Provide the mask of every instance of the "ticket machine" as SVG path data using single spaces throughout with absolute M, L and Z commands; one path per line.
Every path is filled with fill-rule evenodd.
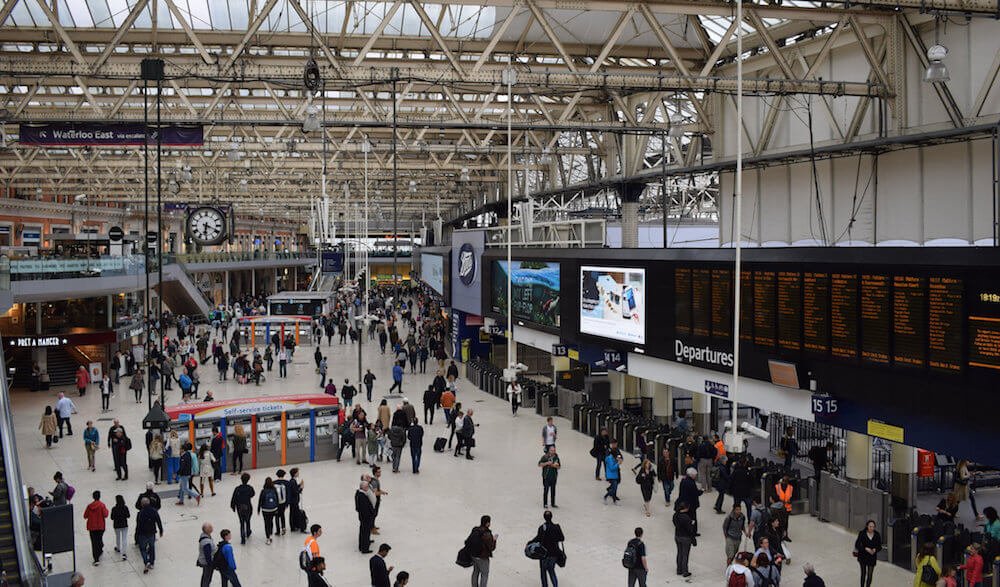
M 206 445 L 211 446 L 212 434 L 212 428 L 219 425 L 219 421 L 214 419 L 210 420 L 205 420 L 195 421 L 194 431 L 195 435 L 194 449 L 197 454 L 202 445 Z
M 286 430 L 285 434 L 286 442 L 284 464 L 310 462 L 311 428 L 311 410 L 293 410 L 286 412 Z
M 313 448 L 310 460 L 316 461 L 336 458 L 339 445 L 340 437 L 337 431 L 339 422 L 339 407 L 318 408 L 314 409 L 314 435 Z
M 228 470 L 234 470 L 234 456 L 233 452 L 235 445 L 234 439 L 237 431 L 237 426 L 241 429 L 246 439 L 248 453 L 243 455 L 243 468 L 248 469 L 252 468 L 253 458 L 252 418 L 249 416 L 239 416 L 235 417 L 227 417 L 225 421 L 225 431 L 227 440 L 224 461 Z
M 256 431 L 254 442 L 256 459 L 255 468 L 270 468 L 280 466 L 282 462 L 282 451 L 284 444 L 284 440 L 282 436 L 282 412 L 272 414 L 264 414 L 257 417 Z

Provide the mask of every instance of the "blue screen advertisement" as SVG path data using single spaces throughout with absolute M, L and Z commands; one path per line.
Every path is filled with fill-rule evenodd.
M 513 318 L 545 326 L 559 327 L 560 323 L 559 305 L 560 299 L 560 263 L 537 261 L 512 261 L 510 274 L 512 293 Z M 507 314 L 507 290 L 508 270 L 507 261 L 493 261 L 492 297 L 492 311 L 503 315 Z

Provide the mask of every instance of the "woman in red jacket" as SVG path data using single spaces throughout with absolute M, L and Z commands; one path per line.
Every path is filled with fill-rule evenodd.
M 965 563 L 957 568 L 965 571 L 965 577 L 968 587 L 983 587 L 983 570 L 984 562 L 981 553 L 981 547 L 978 543 L 974 543 L 968 547 L 968 556 Z
M 93 500 L 85 509 L 83 516 L 86 521 L 86 528 L 89 533 L 92 547 L 93 565 L 98 567 L 103 551 L 103 536 L 105 529 L 105 521 L 109 514 L 107 507 L 100 501 L 101 495 L 100 491 L 93 491 Z
M 76 386 L 78 390 L 79 396 L 84 396 L 87 390 L 87 387 L 90 382 L 90 378 L 86 368 L 82 365 L 80 365 L 76 373 L 75 378 Z

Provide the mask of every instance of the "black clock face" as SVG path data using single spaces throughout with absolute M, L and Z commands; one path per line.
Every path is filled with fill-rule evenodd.
M 188 216 L 188 231 L 194 241 L 203 245 L 213 245 L 218 244 L 222 241 L 226 231 L 226 221 L 225 216 L 219 209 L 208 207 L 203 207 L 195 210 Z

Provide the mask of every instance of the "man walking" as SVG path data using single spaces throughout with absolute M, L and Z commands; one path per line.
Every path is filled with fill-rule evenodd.
M 231 534 L 229 529 L 223 529 L 220 533 L 221 540 L 218 545 L 216 560 L 221 559 L 216 564 L 221 576 L 222 587 L 226 587 L 231 583 L 233 587 L 241 587 L 241 584 L 236 574 L 236 564 L 232 546 L 229 541 Z
M 486 587 L 488 582 L 490 563 L 490 559 L 496 547 L 496 540 L 490 529 L 491 519 L 490 515 L 483 515 L 479 526 L 473 529 L 466 541 L 465 547 L 473 562 L 471 580 L 471 586 L 476 587 Z
M 474 458 L 471 453 L 472 448 L 476 446 L 474 437 L 475 433 L 475 424 L 473 420 L 473 410 L 470 408 L 466 413 L 463 419 L 462 426 L 462 434 L 460 447 L 464 445 L 465 449 L 465 458 L 468 460 L 473 460 Z
M 424 430 L 416 419 L 407 431 L 407 437 L 409 441 L 410 451 L 411 456 L 412 468 L 414 474 L 419 474 L 419 470 L 422 456 L 422 447 Z
M 366 554 L 371 553 L 371 533 L 374 526 L 375 514 L 374 506 L 371 501 L 368 494 L 368 482 L 362 481 L 358 489 L 355 493 L 355 505 L 359 520 L 359 534 L 358 543 L 359 551 Z
M 124 433 L 124 429 L 119 427 L 115 432 L 111 439 L 111 449 L 116 476 L 116 480 L 128 480 L 128 474 L 127 453 L 132 447 L 131 441 Z
M 392 452 L 392 473 L 398 473 L 403 447 L 405 446 L 407 438 L 407 430 L 403 427 L 398 425 L 394 425 L 390 427 L 387 435 Z
M 432 425 L 439 398 L 434 388 L 433 384 L 428 386 L 423 395 L 424 424 Z
M 543 452 L 546 452 L 548 449 L 556 444 L 557 432 L 557 428 L 554 423 L 553 419 L 551 416 L 546 419 L 546 423 L 542 429 L 542 436 Z
M 196 564 L 202 569 L 202 573 L 200 583 L 200 587 L 211 587 L 214 571 L 213 563 L 215 556 L 216 547 L 212 538 L 213 526 L 207 522 L 202 525 L 202 532 L 199 538 L 198 547 L 198 556 Z
M 59 437 L 63 439 L 63 429 L 65 424 L 69 436 L 73 435 L 72 427 L 70 419 L 72 415 L 77 411 L 76 406 L 70 398 L 66 397 L 64 393 L 60 392 L 55 407 L 59 432 Z
M 287 369 L 288 353 L 286 349 L 282 347 L 278 352 L 279 374 L 279 378 L 283 378 L 287 377 Z
M 201 496 L 198 491 L 192 488 L 190 484 L 190 479 L 192 474 L 193 466 L 192 446 L 189 442 L 185 442 L 182 446 L 182 451 L 178 473 L 179 483 L 177 499 L 176 505 L 184 505 L 184 500 L 185 496 L 190 497 L 195 499 L 198 505 L 200 505 Z
M 613 503 L 617 504 L 620 500 L 617 495 L 617 489 L 620 482 L 620 466 L 622 458 L 619 452 L 616 452 L 617 445 L 617 441 L 612 439 L 611 442 L 611 447 L 604 458 L 605 478 L 609 485 L 604 496 L 604 502 L 609 497 L 613 498 Z
M 253 512 L 253 505 L 252 500 L 255 495 L 255 489 L 249 485 L 250 475 L 245 472 L 241 476 L 241 484 L 234 489 L 231 499 L 231 508 L 238 516 L 240 527 L 241 544 L 245 544 L 246 540 L 251 534 L 250 522 Z
M 372 400 L 372 395 L 374 384 L 376 377 L 372 373 L 370 369 L 367 369 L 365 374 L 363 377 L 363 382 L 366 389 L 367 400 L 370 404 Z
M 687 578 L 691 576 L 688 566 L 691 547 L 697 545 L 694 519 L 689 514 L 689 505 L 683 501 L 678 501 L 676 506 L 678 510 L 674 513 L 673 522 L 675 530 L 675 541 L 677 549 L 676 560 L 677 570 L 677 574 Z
M 538 465 L 542 470 L 543 498 L 543 507 L 549 507 L 549 501 L 551 497 L 551 508 L 557 508 L 556 501 L 556 486 L 559 470 L 561 463 L 556 451 L 556 447 L 552 444 L 548 449 L 545 455 L 539 460 Z
M 215 458 L 215 463 L 213 474 L 214 480 L 218 482 L 222 480 L 222 473 L 225 467 L 223 467 L 223 458 L 226 451 L 226 440 L 219 430 L 218 426 L 213 426 L 212 431 L 212 436 L 210 444 L 210 452 Z
M 400 363 L 396 361 L 392 368 L 393 385 L 389 389 L 390 395 L 397 388 L 402 395 L 402 382 L 404 370 Z
M 545 548 L 546 556 L 539 560 L 541 580 L 542 587 L 548 587 L 548 579 L 551 579 L 552 587 L 559 587 L 555 569 L 560 560 L 565 565 L 563 550 L 561 544 L 565 539 L 560 526 L 552 522 L 552 511 L 546 510 L 543 514 L 544 523 L 539 528 L 535 539 Z
M 700 497 L 703 492 L 699 489 L 695 480 L 698 475 L 697 470 L 692 467 L 687 469 L 686 475 L 681 481 L 679 485 L 678 498 L 678 502 L 684 502 L 688 510 L 688 514 L 697 529 L 697 510 L 700 506 Z
M 391 587 L 390 579 L 389 575 L 395 566 L 386 566 L 385 559 L 392 547 L 384 543 L 379 546 L 377 554 L 373 555 L 369 561 L 370 577 L 372 587 Z
M 86 521 L 86 528 L 89 533 L 92 548 L 93 566 L 99 566 L 101 556 L 103 552 L 103 535 L 105 531 L 105 521 L 110 514 L 105 504 L 100 501 L 101 495 L 101 491 L 94 491 L 92 495 L 93 500 L 85 509 L 83 516 Z
M 141 509 L 136 518 L 136 537 L 144 565 L 144 575 L 153 569 L 155 564 L 155 547 L 157 529 L 161 538 L 163 534 L 163 528 L 161 519 L 156 509 L 152 507 L 148 498 L 142 498 L 140 502 Z
M 629 541 L 626 547 L 626 555 L 631 555 L 632 559 L 631 564 L 628 568 L 628 587 L 634 587 L 637 583 L 639 587 L 647 587 L 648 565 L 646 554 L 646 548 L 642 539 L 643 533 L 643 528 L 637 527 L 634 531 L 634 538 Z

